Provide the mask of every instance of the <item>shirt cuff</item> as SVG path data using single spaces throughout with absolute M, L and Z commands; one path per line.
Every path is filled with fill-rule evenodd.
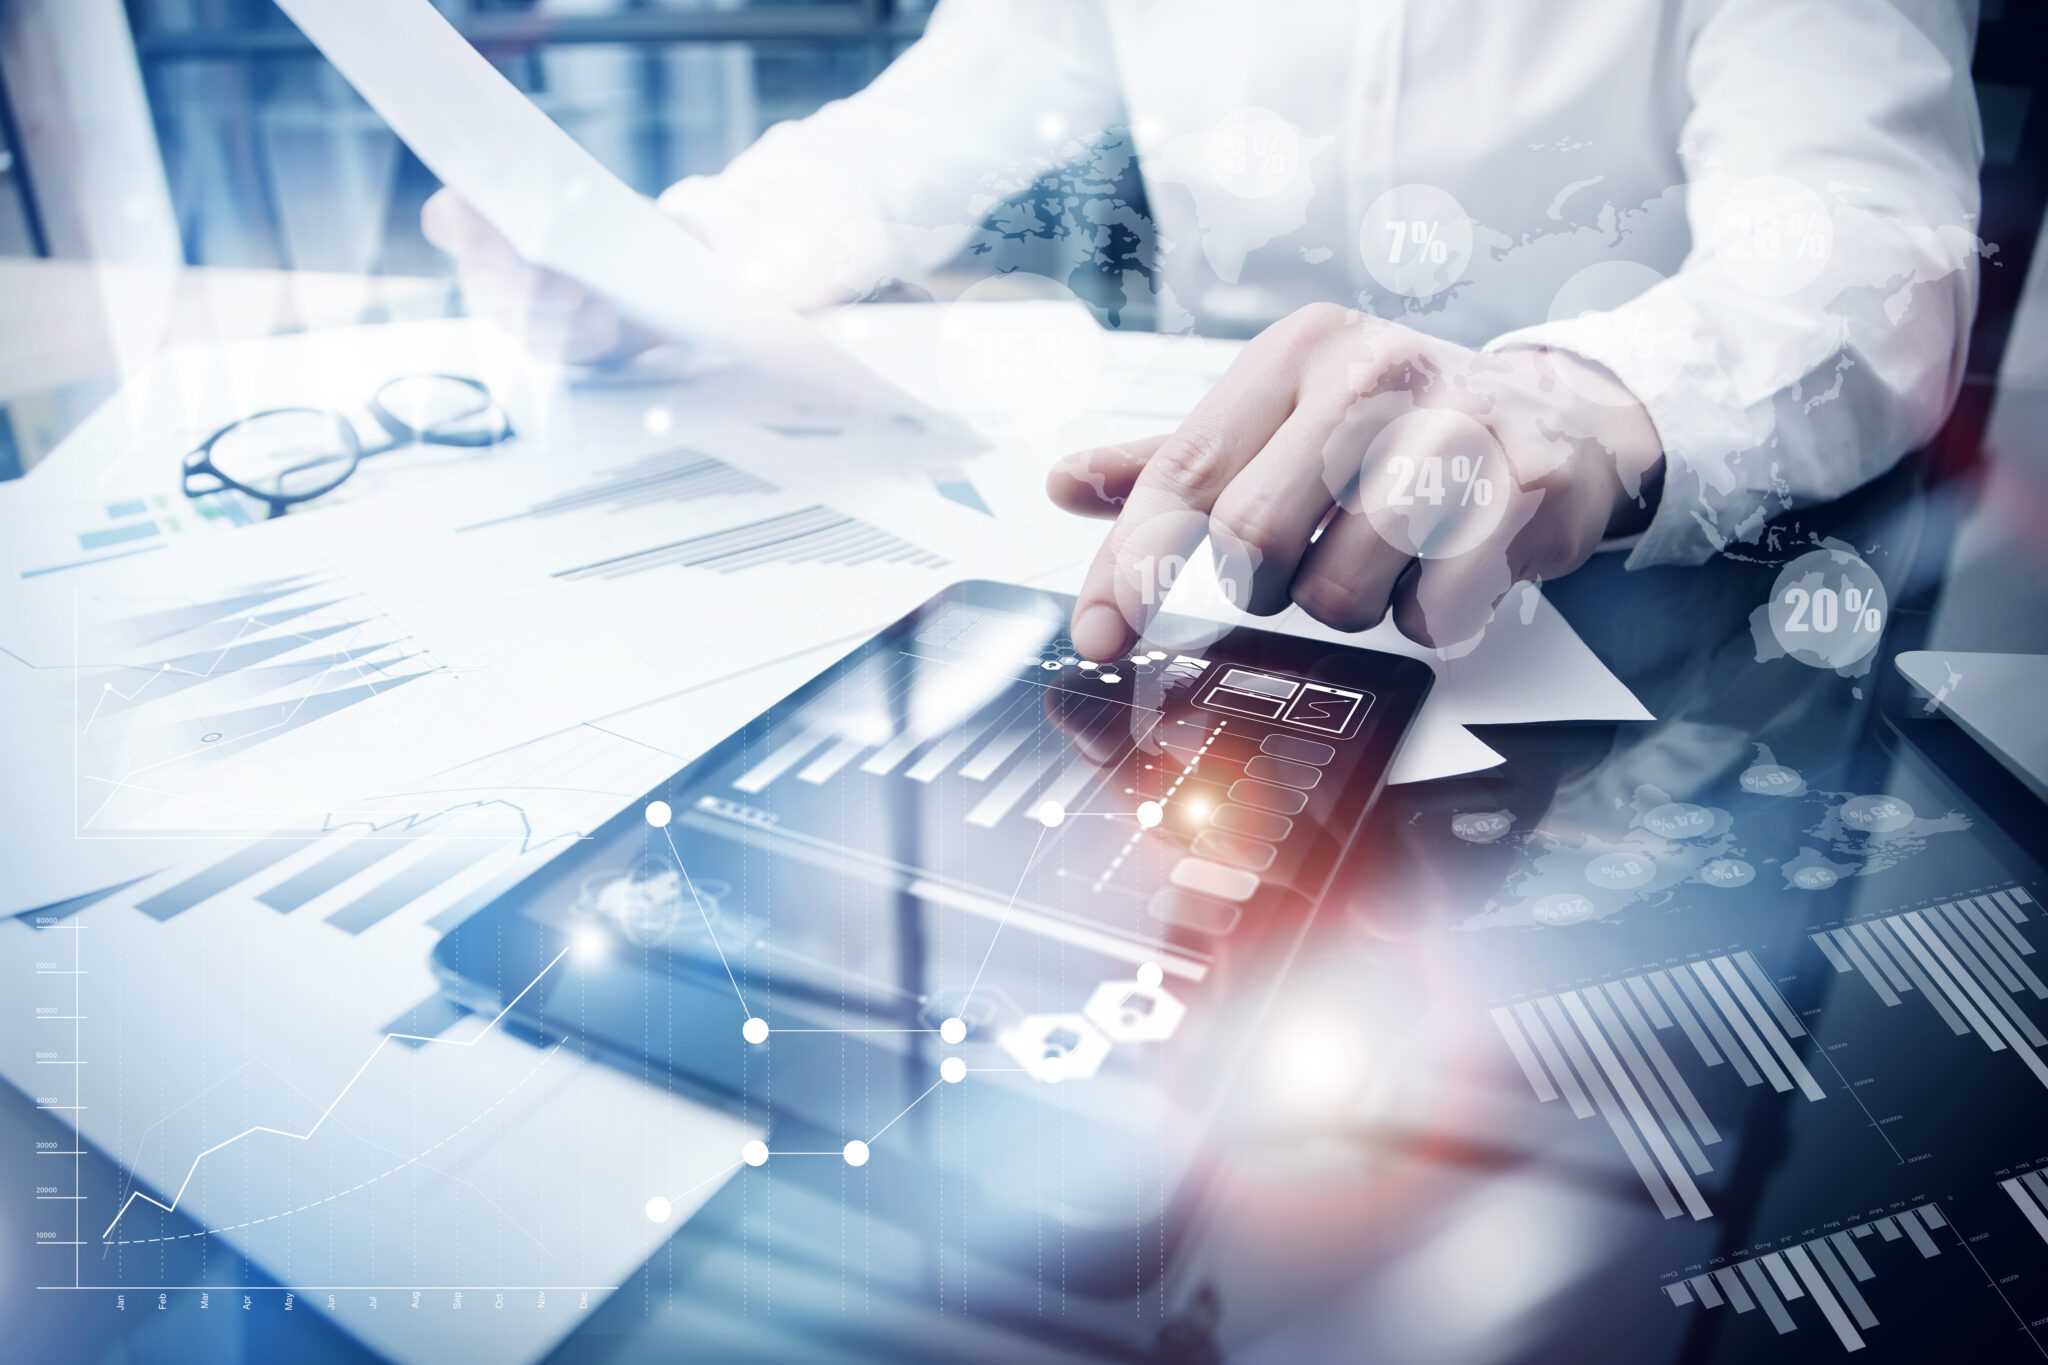
M 1663 449 L 1665 469 L 1661 494 L 1650 523 L 1638 536 L 1609 541 L 1602 548 L 1629 548 L 1628 569 L 1667 564 L 1698 565 L 1719 552 L 1729 538 L 1708 514 L 1695 460 L 1707 432 L 1717 425 L 1697 400 L 1688 399 L 1691 339 L 1679 299 L 1654 290 L 1612 310 L 1553 321 L 1508 332 L 1487 343 L 1484 351 L 1541 348 L 1566 352 L 1609 370 L 1646 411 Z

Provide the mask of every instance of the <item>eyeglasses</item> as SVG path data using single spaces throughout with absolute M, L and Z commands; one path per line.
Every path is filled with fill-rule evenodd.
M 183 492 L 194 498 L 231 488 L 268 504 L 271 519 L 282 515 L 288 507 L 330 492 L 355 472 L 362 460 L 418 445 L 481 448 L 505 443 L 515 435 L 509 417 L 481 381 L 447 374 L 421 374 L 388 380 L 371 398 L 367 407 L 386 437 L 381 443 L 365 447 L 353 421 L 341 413 L 321 408 L 293 407 L 266 410 L 225 425 L 183 458 Z

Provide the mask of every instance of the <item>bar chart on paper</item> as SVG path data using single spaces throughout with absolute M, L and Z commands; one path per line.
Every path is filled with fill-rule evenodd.
M 1879 1278 L 1871 1259 L 1897 1262 L 1896 1274 L 1909 1272 L 1913 1264 L 1942 1256 L 1940 1241 L 1956 1237 L 1941 1209 L 1931 1202 L 1909 1207 L 1902 1205 L 1880 1216 L 1685 1277 L 1666 1280 L 1661 1290 L 1673 1306 L 1727 1311 L 1735 1315 L 1759 1314 L 1780 1336 L 1797 1332 L 1802 1305 L 1812 1305 L 1846 1351 L 1860 1351 L 1868 1344 L 1864 1335 L 1880 1327 L 1865 1286 Z
M 78 671 L 77 686 L 85 712 L 77 737 L 83 753 L 106 754 L 109 732 L 117 737 L 124 764 L 151 769 L 238 753 L 389 693 L 438 671 L 439 664 L 345 585 L 312 573 L 247 583 L 219 598 L 147 604 L 105 623 L 79 646 L 105 661 Z M 118 788 L 122 785 L 111 764 L 100 780 Z
M 579 512 L 616 513 L 662 503 L 685 503 L 713 497 L 771 493 L 777 491 L 774 484 L 712 456 L 686 447 L 650 455 L 600 472 L 584 484 L 534 502 L 522 510 L 457 528 L 461 533 L 520 520 L 554 518 Z
M 1747 1087 L 1767 1086 L 1776 1093 L 1797 1090 L 1810 1102 L 1828 1097 L 1801 1056 L 1796 1042 L 1808 1032 L 1749 951 L 1741 951 L 1494 1007 L 1490 1014 L 1540 1102 L 1563 1102 L 1580 1120 L 1598 1117 L 1608 1125 L 1663 1217 L 1713 1217 L 1697 1181 L 1715 1169 L 1706 1152 L 1723 1141 L 1681 1066 L 1729 1067 Z
M 871 525 L 847 513 L 817 504 L 782 514 L 557 570 L 554 577 L 574 581 L 596 578 L 616 578 L 668 567 L 705 569 L 725 575 L 766 564 L 816 564 L 849 567 L 876 563 L 907 564 L 919 567 L 943 567 L 947 560 L 901 537 Z
M 333 745 L 345 730 L 361 744 L 396 732 L 394 720 L 444 699 L 462 680 L 434 648 L 342 575 L 280 563 L 268 576 L 223 563 L 225 538 L 154 560 L 147 575 L 120 562 L 96 565 L 39 589 L 0 625 L 0 701 L 11 717 L 10 776 L 0 807 L 14 874 L 8 887 L 11 911 L 40 906 L 159 869 L 179 856 L 176 839 L 251 836 L 293 821 L 332 769 L 278 763 L 281 747 L 303 754 Z
M 159 494 L 144 498 L 125 498 L 52 507 L 34 524 L 20 524 L 15 529 L 32 543 L 16 572 L 21 580 L 34 580 L 104 562 L 162 550 L 183 536 L 218 529 L 253 525 L 261 507 L 253 513 L 247 499 L 231 491 L 180 498 Z
M 793 498 L 768 479 L 693 448 L 676 448 L 596 472 L 586 481 L 532 501 L 521 508 L 455 528 L 458 536 L 536 522 L 572 522 L 575 529 L 567 533 L 568 561 L 549 571 L 554 579 L 570 582 L 617 579 L 663 568 L 701 569 L 727 575 L 766 565 L 812 564 L 845 567 L 880 563 L 943 568 L 947 559 L 845 511 Z M 664 505 L 704 503 L 715 499 L 731 514 L 690 535 L 652 536 L 649 523 L 632 521 L 631 514 Z
M 447 771 L 428 788 L 412 788 L 387 797 L 388 815 L 373 800 L 332 816 L 325 831 L 284 833 L 256 840 L 212 861 L 170 869 L 131 888 L 124 898 L 157 922 L 168 922 L 224 897 L 242 896 L 281 915 L 306 915 L 354 937 L 391 921 L 422 921 L 436 933 L 453 926 L 529 871 L 537 854 L 594 828 L 674 766 L 671 755 L 597 729 L 577 727 Z M 53 920 L 47 909 L 32 918 Z
M 2029 926 L 2039 906 L 2024 887 L 2014 886 L 1918 909 L 1857 922 L 1809 935 L 1838 974 L 1858 976 L 1888 1009 L 1902 1007 L 1914 996 L 1957 1037 L 1974 1036 L 1989 1052 L 2014 1056 L 2043 1087 L 2048 1087 L 2048 1064 L 2040 1055 L 2048 1040 L 2020 1003 L 2023 998 L 2048 1002 L 2048 985 L 2027 961 L 2037 953 L 2020 926 Z

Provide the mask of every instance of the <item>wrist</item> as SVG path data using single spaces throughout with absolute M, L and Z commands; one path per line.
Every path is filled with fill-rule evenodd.
M 1660 500 L 1664 475 L 1664 449 L 1652 417 L 1623 382 L 1605 367 L 1566 351 L 1546 350 L 1546 354 L 1558 369 L 1567 389 L 1581 401 L 1584 432 L 1611 461 L 1612 503 L 1604 537 L 1611 539 L 1637 534 L 1648 527 Z

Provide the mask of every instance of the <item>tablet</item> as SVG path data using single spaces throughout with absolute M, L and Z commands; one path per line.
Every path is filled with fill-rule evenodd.
M 565 1037 L 768 1123 L 771 1173 L 845 1196 L 849 1143 L 858 1148 L 860 1198 L 894 1220 L 1019 1269 L 1116 1295 L 1156 1276 L 1185 1218 L 1212 1125 L 1241 1067 L 1258 1065 L 1258 1022 L 1325 898 L 1434 676 L 1422 662 L 1323 641 L 1163 616 L 1125 658 L 1082 660 L 1065 635 L 1072 598 L 984 581 L 949 588 L 821 673 L 445 937 L 435 964 L 457 999 L 549 1037 Z M 1056 1264 L 1041 1252 L 1050 1231 L 1062 1239 Z

